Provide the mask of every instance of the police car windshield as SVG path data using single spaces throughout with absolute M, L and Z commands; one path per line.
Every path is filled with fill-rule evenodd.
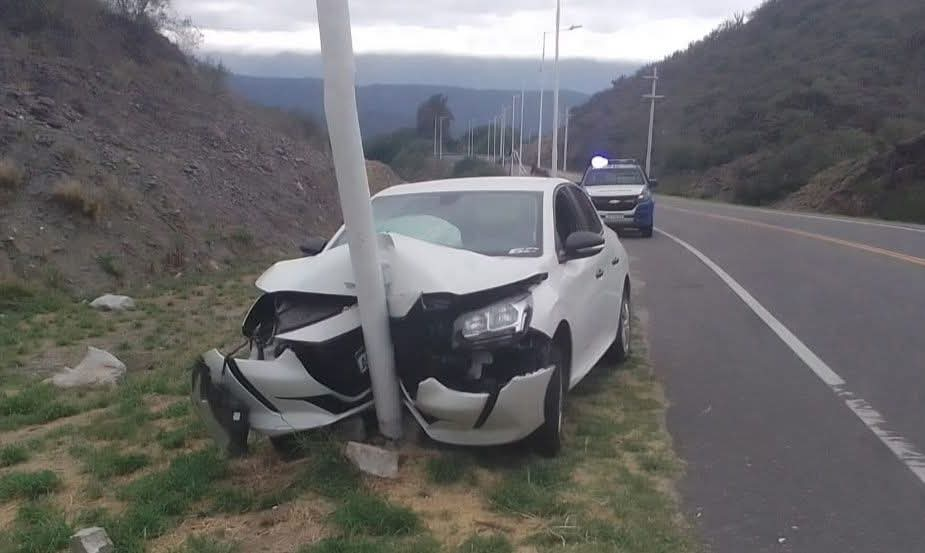
M 641 170 L 634 167 L 628 167 L 622 168 L 612 167 L 610 168 L 590 169 L 585 175 L 581 185 L 586 186 L 627 185 L 644 185 L 645 183 Z

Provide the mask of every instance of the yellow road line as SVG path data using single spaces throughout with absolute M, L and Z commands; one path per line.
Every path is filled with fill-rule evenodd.
M 801 230 L 735 217 L 692 210 L 671 206 L 667 206 L 663 203 L 660 208 L 678 211 L 715 219 L 746 224 L 752 226 L 780 231 L 860 250 L 885 256 L 925 267 L 925 259 L 885 249 L 856 242 L 845 240 Z

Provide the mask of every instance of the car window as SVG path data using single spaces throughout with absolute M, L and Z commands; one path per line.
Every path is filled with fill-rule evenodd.
M 575 186 L 568 186 L 569 192 L 573 197 L 576 204 L 581 215 L 581 230 L 585 230 L 600 234 L 603 230 L 603 226 L 600 217 L 588 196 L 583 190 Z
M 529 191 L 436 191 L 383 196 L 371 200 L 376 231 L 404 235 L 431 243 L 493 256 L 538 256 L 542 254 L 542 193 Z M 346 243 L 346 235 L 341 233 L 331 247 L 337 247 Z
M 644 185 L 646 182 L 642 170 L 637 167 L 610 167 L 612 168 L 590 169 L 586 172 L 581 184 L 584 186 L 602 186 L 625 185 Z
M 563 186 L 557 190 L 555 197 L 554 210 L 557 250 L 562 251 L 567 238 L 571 234 L 579 230 L 583 230 L 582 216 L 577 209 L 574 201 L 568 191 L 568 187 Z

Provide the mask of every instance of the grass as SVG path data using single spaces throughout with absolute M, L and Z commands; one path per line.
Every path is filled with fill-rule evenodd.
M 187 539 L 181 548 L 171 550 L 171 553 L 235 553 L 241 550 L 237 545 L 223 542 L 208 537 L 194 536 Z
M 0 477 L 0 502 L 18 498 L 25 499 L 36 499 L 56 491 L 61 485 L 61 480 L 54 472 L 46 470 L 35 472 L 10 472 Z
M 353 493 L 345 498 L 342 504 L 332 513 L 331 518 L 335 525 L 339 528 L 348 536 L 366 535 L 371 536 L 404 536 L 413 534 L 419 531 L 422 526 L 417 514 L 407 508 L 390 504 L 386 501 L 376 496 L 359 493 Z
M 514 547 L 506 537 L 501 535 L 496 535 L 484 536 L 476 535 L 468 539 L 457 548 L 457 553 L 514 553 Z
M 51 201 L 94 220 L 98 220 L 103 212 L 103 202 L 94 191 L 81 181 L 66 176 L 53 187 L 50 197 Z
M 561 491 L 569 483 L 569 472 L 562 461 L 554 460 L 537 459 L 529 461 L 524 467 L 508 472 L 489 495 L 490 502 L 497 509 L 520 515 L 545 517 L 562 515 L 568 512 L 570 506 L 561 496 Z
M 40 502 L 31 502 L 19 507 L 10 537 L 12 544 L 7 549 L 0 536 L 0 551 L 15 553 L 55 553 L 67 547 L 73 530 L 68 524 L 63 514 L 49 504 Z
M 124 476 L 137 471 L 149 465 L 150 460 L 147 455 L 139 453 L 122 453 L 113 446 L 109 446 L 101 449 L 94 449 L 86 446 L 72 448 L 72 454 L 83 461 L 85 471 L 98 479 L 106 479 L 118 476 Z
M 121 279 L 124 275 L 123 269 L 118 264 L 114 255 L 108 254 L 100 254 L 96 259 L 97 264 L 103 272 L 117 279 Z
M 25 176 L 23 172 L 15 161 L 10 158 L 5 157 L 0 159 L 0 190 L 14 190 L 19 188 L 24 185 Z
M 452 484 L 471 479 L 472 475 L 472 468 L 471 461 L 460 454 L 444 454 L 427 460 L 426 469 L 428 480 L 435 484 Z
M 0 393 L 0 430 L 17 428 L 21 426 L 42 424 L 76 414 L 80 410 L 73 403 L 57 398 L 57 392 L 52 386 L 44 384 L 31 384 L 17 393 L 12 394 Z
M 22 463 L 26 461 L 30 458 L 30 454 L 26 447 L 20 444 L 11 444 L 0 447 L 0 467 L 7 467 Z
M 439 553 L 441 549 L 439 543 L 427 536 L 423 537 L 399 539 L 395 538 L 378 539 L 351 537 L 342 537 L 325 539 L 315 544 L 304 546 L 297 550 L 297 553 Z

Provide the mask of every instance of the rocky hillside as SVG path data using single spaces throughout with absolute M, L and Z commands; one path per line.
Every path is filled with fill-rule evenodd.
M 781 203 L 785 207 L 855 215 L 867 215 L 925 223 L 925 133 L 915 139 L 901 143 L 885 153 L 871 155 L 839 164 L 817 175 L 805 186 Z
M 5 0 L 0 3 L 0 238 L 0 279 L 16 278 L 79 290 L 97 290 L 118 284 L 135 286 L 159 275 L 221 268 L 297 251 L 297 245 L 306 235 L 329 232 L 340 223 L 334 178 L 323 132 L 312 122 L 247 104 L 227 92 L 222 69 L 190 62 L 177 48 L 148 25 L 117 17 L 94 0 Z
M 755 204 L 776 203 L 812 180 L 814 176 L 841 163 L 864 159 L 872 153 L 884 153 L 925 130 L 925 2 L 920 0 L 768 0 L 750 15 L 731 20 L 702 40 L 660 62 L 660 92 L 668 96 L 658 104 L 655 167 L 667 190 Z M 633 77 L 616 80 L 613 87 L 576 109 L 572 121 L 571 164 L 584 164 L 590 153 L 604 151 L 616 155 L 644 158 L 649 106 L 640 96 L 649 92 L 651 67 L 645 67 Z

